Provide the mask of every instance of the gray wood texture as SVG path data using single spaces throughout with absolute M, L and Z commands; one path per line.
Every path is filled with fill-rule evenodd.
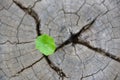
M 120 0 L 12 0 L 0 0 L 0 80 L 120 80 Z M 36 37 L 41 34 L 48 34 L 54 38 L 57 45 L 57 50 L 53 55 L 46 57 L 42 55 L 39 51 L 35 49 L 35 41 Z M 72 35 L 79 33 L 81 30 L 81 33 L 75 37 Z M 68 44 L 62 44 L 66 42 L 64 41 L 68 41 Z M 69 37 L 72 36 L 72 38 Z

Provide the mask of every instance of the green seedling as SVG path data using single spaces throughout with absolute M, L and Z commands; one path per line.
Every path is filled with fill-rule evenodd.
M 53 38 L 50 36 L 46 34 L 41 34 L 43 35 L 38 36 L 35 42 L 36 44 L 36 49 L 38 49 L 42 54 L 47 55 L 45 56 L 52 55 L 53 54 L 56 48 L 56 44 L 55 43 L 54 38 Z

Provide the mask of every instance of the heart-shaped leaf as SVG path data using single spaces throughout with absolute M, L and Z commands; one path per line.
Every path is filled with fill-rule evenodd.
M 38 36 L 35 42 L 36 44 L 36 49 L 37 49 L 43 54 L 47 56 L 53 54 L 56 48 L 56 44 L 55 43 L 54 38 L 53 38 L 50 36 L 46 34 L 42 34 L 41 36 Z

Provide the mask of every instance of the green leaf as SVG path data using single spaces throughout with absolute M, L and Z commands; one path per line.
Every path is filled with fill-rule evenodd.
M 35 42 L 36 44 L 36 49 L 37 49 L 43 54 L 47 56 L 53 54 L 56 48 L 56 44 L 55 43 L 54 38 L 53 38 L 50 36 L 46 34 L 42 34 L 41 36 L 38 36 Z

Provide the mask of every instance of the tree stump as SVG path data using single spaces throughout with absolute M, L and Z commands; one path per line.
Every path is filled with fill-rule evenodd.
M 120 80 L 120 0 L 0 0 L 0 80 Z M 39 51 L 35 49 L 35 40 L 37 36 L 42 34 L 48 34 L 54 38 L 57 45 L 57 49 L 53 55 L 47 56 L 42 55 Z

